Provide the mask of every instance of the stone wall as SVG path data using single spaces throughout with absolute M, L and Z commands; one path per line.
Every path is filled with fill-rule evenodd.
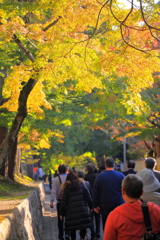
M 43 219 L 42 215 L 44 204 L 44 196 L 45 198 L 44 187 L 42 183 L 41 183 L 37 189 L 27 198 L 19 205 L 14 209 L 12 213 L 7 216 L 1 221 L 0 226 L 0 240 L 42 240 L 42 223 Z

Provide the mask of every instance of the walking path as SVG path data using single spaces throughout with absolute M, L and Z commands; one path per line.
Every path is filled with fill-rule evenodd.
M 47 184 L 45 184 L 45 200 L 43 216 L 43 233 L 42 240 L 58 240 L 58 233 L 57 220 L 57 216 L 56 207 L 52 209 L 51 209 L 49 204 L 50 202 L 50 196 L 51 190 L 50 192 L 49 185 Z M 102 240 L 103 236 L 103 231 L 101 228 L 101 238 L 97 239 L 99 240 Z M 80 238 L 79 234 L 77 232 L 77 235 L 76 240 L 79 240 Z M 90 230 L 89 232 L 89 236 L 88 240 L 90 240 Z M 88 238 L 84 239 L 87 240 L 87 239 Z M 102 227 L 102 224 L 101 225 Z

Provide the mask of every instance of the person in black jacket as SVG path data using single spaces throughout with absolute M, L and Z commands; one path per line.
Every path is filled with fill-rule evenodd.
M 63 191 L 64 189 L 60 210 L 60 217 L 62 220 L 64 215 L 65 217 L 65 230 L 67 231 L 71 231 L 71 238 L 72 240 L 76 240 L 76 230 L 80 230 L 80 234 L 81 240 L 84 240 L 86 233 L 86 228 L 91 228 L 92 225 L 91 220 L 90 214 L 88 209 L 88 205 L 90 209 L 91 212 L 93 210 L 92 199 L 89 191 L 85 184 L 81 182 L 78 178 L 78 177 L 74 172 L 70 172 L 67 176 L 66 181 L 63 185 Z
M 135 174 L 138 172 L 134 171 L 135 166 L 135 162 L 133 160 L 129 160 L 127 164 L 127 166 L 128 170 L 122 173 L 126 176 L 129 174 Z
M 91 236 L 91 240 L 95 240 L 97 238 L 95 237 L 100 238 L 100 213 L 97 213 L 93 211 L 91 214 L 92 221 Z M 96 166 L 92 163 L 88 163 L 86 166 L 87 175 L 86 173 L 84 180 L 89 182 L 91 186 L 91 191 L 93 194 L 93 188 L 94 182 L 98 174 L 94 173 L 95 167 Z M 94 225 L 94 219 L 95 221 L 95 228 Z

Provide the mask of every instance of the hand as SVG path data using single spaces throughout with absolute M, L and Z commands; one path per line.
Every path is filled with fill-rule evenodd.
M 63 220 L 63 216 L 60 215 L 60 220 Z
M 52 203 L 50 203 L 50 208 L 54 208 L 54 204 Z
M 96 213 L 100 213 L 100 209 L 101 208 L 97 207 L 95 208 L 94 209 L 94 210 Z

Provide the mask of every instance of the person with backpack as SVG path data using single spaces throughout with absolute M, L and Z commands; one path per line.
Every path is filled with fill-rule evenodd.
M 69 233 L 65 232 L 65 238 L 64 235 L 64 226 L 63 228 L 64 223 L 63 220 L 60 219 L 60 215 L 59 212 L 61 204 L 62 196 L 63 195 L 62 188 L 61 189 L 62 184 L 66 181 L 67 173 L 68 170 L 66 166 L 67 165 L 61 164 L 58 168 L 59 175 L 58 176 L 54 178 L 54 180 L 52 184 L 52 189 L 50 199 L 50 207 L 53 208 L 54 208 L 54 202 L 57 201 L 57 208 L 58 226 L 58 230 L 59 232 L 58 239 L 63 240 L 68 238 L 69 240 L 68 234 Z
M 143 181 L 141 177 L 136 174 L 129 174 L 123 179 L 122 184 L 122 196 L 125 202 L 125 203 L 121 205 L 116 208 L 109 214 L 105 225 L 104 232 L 103 240 L 132 240 L 149 239 L 147 240 L 154 239 L 160 239 L 158 238 L 150 238 L 152 231 L 156 234 L 160 233 L 160 207 L 152 202 L 142 203 L 141 198 L 143 191 Z M 148 228 L 148 223 L 146 223 L 147 218 L 145 217 L 146 209 L 149 214 L 151 223 Z M 146 238 L 143 236 L 149 232 L 150 237 Z
M 84 240 L 86 233 L 86 229 L 91 227 L 92 226 L 90 213 L 89 208 L 91 212 L 93 209 L 91 194 L 90 194 L 89 190 L 85 184 L 78 177 L 75 172 L 70 172 L 67 176 L 66 181 L 63 185 L 63 190 L 64 190 L 60 208 L 60 215 L 61 221 L 65 215 L 65 230 L 71 232 L 71 240 L 76 240 L 76 230 L 80 230 L 80 234 L 81 240 Z

